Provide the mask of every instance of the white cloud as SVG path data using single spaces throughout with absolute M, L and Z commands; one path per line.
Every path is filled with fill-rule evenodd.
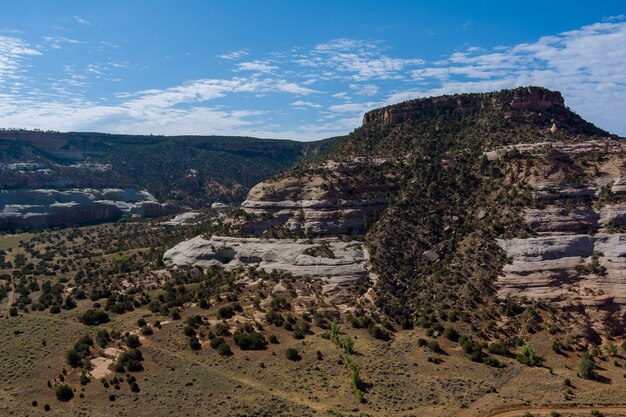
M 291 104 L 295 107 L 299 107 L 302 108 L 307 107 L 314 108 L 318 108 L 322 107 L 321 105 L 308 101 L 303 101 L 299 100 L 294 102 Z
M 277 91 L 298 95 L 308 95 L 314 93 L 318 93 L 318 91 L 310 88 L 303 87 L 295 83 L 284 80 L 280 80 L 276 82 L 275 87 Z
M 420 96 L 469 92 L 480 92 L 526 85 L 539 85 L 563 92 L 568 105 L 584 117 L 604 128 L 626 135 L 626 127 L 623 123 L 623 116 L 626 112 L 626 103 L 623 99 L 626 95 L 626 22 L 613 23 L 605 22 L 590 25 L 553 36 L 542 37 L 535 42 L 497 48 L 492 51 L 486 51 L 479 48 L 472 48 L 452 54 L 436 66 L 429 66 L 411 71 L 413 78 L 429 87 L 397 92 L 389 96 L 386 102 L 390 103 Z
M 370 110 L 379 103 L 373 102 L 368 102 L 366 103 L 348 103 L 330 106 L 329 109 L 330 111 L 338 113 L 362 113 Z
M 25 56 L 32 56 L 41 55 L 41 52 L 34 49 L 21 39 L 10 37 L 0 36 L 0 85 L 10 79 L 16 80 L 22 77 L 19 75 L 22 71 L 21 67 L 22 61 Z
M 278 67 L 271 65 L 266 61 L 252 61 L 250 62 L 244 62 L 237 64 L 237 71 L 248 71 L 262 73 L 270 73 L 278 69 Z
M 119 79 L 120 68 L 137 69 L 132 63 L 115 64 L 106 60 L 82 66 L 64 65 L 61 79 L 32 80 L 29 58 L 42 53 L 19 38 L 0 37 L 0 126 L 66 130 L 100 130 L 112 132 L 170 134 L 230 134 L 301 139 L 312 139 L 346 133 L 359 125 L 363 113 L 373 108 L 423 96 L 468 92 L 482 92 L 533 84 L 562 91 L 569 107 L 603 128 L 625 135 L 626 93 L 626 23 L 619 17 L 610 17 L 600 23 L 538 39 L 534 42 L 491 48 L 469 47 L 432 62 L 395 56 L 379 41 L 337 39 L 308 48 L 301 47 L 269 54 L 263 59 L 239 61 L 250 53 L 245 49 L 221 55 L 238 76 L 222 78 L 208 77 L 180 83 L 167 88 L 112 93 L 107 97 L 87 97 L 85 92 L 97 77 L 99 83 Z M 40 49 L 54 44 L 51 37 Z
M 384 54 L 379 42 L 370 42 L 361 40 L 337 39 L 315 46 L 310 52 L 297 57 L 294 62 L 303 67 L 308 67 L 331 70 L 330 74 L 332 78 L 347 78 L 357 81 L 397 79 L 405 78 L 403 72 L 407 69 L 424 63 L 423 59 L 413 58 L 408 59 L 392 58 Z
M 240 59 L 248 55 L 249 55 L 249 51 L 246 49 L 241 49 L 239 50 L 233 51 L 217 56 L 220 58 L 226 60 L 235 60 Z
M 369 96 L 373 96 L 377 94 L 379 92 L 379 88 L 376 85 L 372 84 L 351 84 L 350 83 L 349 88 L 353 89 L 357 95 Z
M 54 49 L 61 49 L 63 44 L 80 44 L 81 42 L 77 40 L 61 36 L 44 36 L 43 38 L 45 43 Z
M 91 25 L 91 22 L 90 22 L 85 19 L 81 17 L 76 15 L 75 17 L 74 15 L 74 20 L 78 23 L 84 25 Z
M 333 98 L 337 98 L 350 101 L 350 98 L 347 93 L 343 92 L 339 92 L 332 95 Z

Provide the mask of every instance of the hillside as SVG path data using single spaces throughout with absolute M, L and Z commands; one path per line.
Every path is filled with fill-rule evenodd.
M 174 212 L 184 207 L 198 208 L 209 207 L 215 202 L 235 204 L 241 201 L 252 186 L 263 179 L 315 155 L 333 143 L 334 139 L 308 143 L 239 137 L 215 137 L 187 136 L 175 137 L 115 135 L 96 133 L 66 133 L 12 130 L 0 130 L 0 230 L 26 229 L 87 223 L 97 221 L 117 220 L 123 215 L 161 215 Z M 118 199 L 98 196 L 107 193 L 106 189 L 113 189 Z M 137 200 L 138 192 L 149 193 Z M 30 212 L 36 214 L 36 220 L 28 216 Z M 129 209 L 128 204 L 138 207 Z
M 0 369 L 5 386 L 1 392 L 0 413 L 21 415 L 46 410 L 46 415 L 193 416 L 379 416 L 488 417 L 533 415 L 570 416 L 625 416 L 626 284 L 624 277 L 626 202 L 624 141 L 588 123 L 567 108 L 560 94 L 536 86 L 492 93 L 423 98 L 366 113 L 362 126 L 321 153 L 253 186 L 238 209 L 202 210 L 186 221 L 149 219 L 0 236 L 0 310 L 7 314 L 0 322 Z
M 272 237 L 353 235 L 367 246 L 371 271 L 375 274 L 368 297 L 357 302 L 389 317 L 399 326 L 405 328 L 451 318 L 471 324 L 479 335 L 486 337 L 522 337 L 535 330 L 514 299 L 502 298 L 508 295 L 529 296 L 539 300 L 541 309 L 552 309 L 540 302 L 553 301 L 566 308 L 539 327 L 570 326 L 571 333 L 599 343 L 606 336 L 624 334 L 625 291 L 617 246 L 623 221 L 623 142 L 568 110 L 560 94 L 536 86 L 485 94 L 468 94 L 420 99 L 368 112 L 363 118 L 364 124 L 315 161 L 297 167 L 252 188 L 240 211 L 235 211 L 227 221 L 237 231 Z M 507 280 L 499 279 L 507 263 L 530 251 L 536 254 L 531 269 L 544 271 L 536 274 L 537 283 L 527 282 L 528 272 L 507 273 Z M 590 284 L 583 267 L 590 262 L 610 263 L 604 285 Z M 582 250 L 572 234 L 609 233 L 594 250 L 593 242 Z M 548 234 L 566 236 L 561 251 L 549 252 Z M 485 325 L 506 318 L 504 327 L 498 329 Z M 542 235 L 538 240 L 515 241 Z M 598 262 L 596 252 L 607 256 Z
M 172 202 L 203 208 L 214 202 L 234 203 L 241 200 L 249 188 L 261 180 L 325 149 L 333 140 L 313 142 L 300 142 L 281 140 L 269 140 L 245 137 L 200 136 L 137 136 L 82 132 L 71 132 L 67 133 L 12 130 L 1 130 L 0 135 L 0 162 L 2 169 L 0 188 L 11 189 L 35 186 L 40 187 L 115 187 L 132 186 L 146 189 L 161 201 Z

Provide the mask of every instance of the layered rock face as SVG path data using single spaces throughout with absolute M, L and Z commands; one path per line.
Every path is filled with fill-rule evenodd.
M 329 161 L 324 164 L 314 166 L 305 172 L 263 182 L 252 188 L 246 199 L 241 205 L 241 211 L 235 212 L 229 222 L 247 233 L 261 233 L 273 228 L 284 228 L 290 232 L 318 235 L 362 233 L 370 222 L 387 207 L 389 196 L 397 192 L 399 180 L 393 170 L 389 161 L 383 159 L 367 161 L 361 158 L 346 162 Z
M 76 189 L 63 191 L 47 189 L 24 189 L 22 190 L 0 190 L 0 230 L 28 229 L 29 230 L 49 227 L 78 225 L 96 222 L 116 220 L 120 218 L 125 214 L 135 217 L 155 217 L 173 213 L 179 210 L 177 206 L 170 204 L 160 204 L 149 192 L 132 189 Z
M 552 301 L 562 305 L 581 306 L 591 327 L 600 334 L 607 333 L 620 334 L 624 332 L 626 323 L 626 234 L 622 233 L 626 224 L 626 191 L 622 184 L 625 176 L 624 155 L 625 146 L 621 141 L 608 139 L 578 143 L 556 143 L 523 144 L 489 153 L 490 158 L 504 158 L 512 152 L 524 161 L 535 161 L 523 168 L 528 172 L 526 180 L 533 187 L 538 207 L 526 209 L 522 216 L 537 236 L 524 239 L 498 240 L 511 262 L 504 267 L 504 275 L 498 282 L 500 295 L 528 296 Z
M 404 103 L 370 111 L 363 115 L 363 124 L 381 122 L 386 125 L 396 125 L 410 119 L 417 114 L 428 112 L 437 109 L 457 112 L 461 114 L 469 114 L 478 110 L 482 104 L 468 96 L 444 96 L 427 98 L 408 101 Z M 509 97 L 501 92 L 484 95 L 504 111 L 508 110 L 536 112 L 543 112 L 550 110 L 565 109 L 564 100 L 560 93 L 539 87 L 528 87 L 511 90 Z
M 198 236 L 190 240 L 182 242 L 166 252 L 163 257 L 164 263 L 169 267 L 182 269 L 219 267 L 230 269 L 246 266 L 257 267 L 269 272 L 276 270 L 311 279 L 320 279 L 324 282 L 322 294 L 336 301 L 339 296 L 345 296 L 351 283 L 368 274 L 366 267 L 367 253 L 360 242 L 354 241 L 345 242 L 337 238 L 311 239 L 274 239 L 242 238 L 213 236 L 209 239 Z

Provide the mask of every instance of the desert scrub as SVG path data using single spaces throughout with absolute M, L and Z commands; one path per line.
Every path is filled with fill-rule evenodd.
M 285 355 L 287 359 L 293 361 L 297 361 L 301 359 L 301 357 L 297 349 L 292 347 L 288 348 L 287 348 L 285 352 Z

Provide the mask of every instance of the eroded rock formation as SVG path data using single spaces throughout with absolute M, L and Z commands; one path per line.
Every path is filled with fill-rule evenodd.
M 588 325 L 600 335 L 607 333 L 620 334 L 624 332 L 626 320 L 626 234 L 622 233 L 626 224 L 626 193 L 622 184 L 624 176 L 624 144 L 618 140 L 608 139 L 581 143 L 552 143 L 522 144 L 488 153 L 489 158 L 505 158 L 513 152 L 521 156 L 523 161 L 533 161 L 531 165 L 516 165 L 527 173 L 525 180 L 534 188 L 537 206 L 524 210 L 523 219 L 537 235 L 529 238 L 498 241 L 511 262 L 504 267 L 503 275 L 498 282 L 500 295 L 524 296 L 552 301 L 561 305 L 581 308 Z
M 233 225 L 248 233 L 261 233 L 273 228 L 284 228 L 293 233 L 321 235 L 362 233 L 371 221 L 386 208 L 390 196 L 397 192 L 399 179 L 393 169 L 391 162 L 383 159 L 375 160 L 366 160 L 362 158 L 346 162 L 329 161 L 324 164 L 312 167 L 306 172 L 265 181 L 252 188 L 246 199 L 241 205 L 241 210 L 234 212 L 229 221 Z
M 229 270 L 243 266 L 257 267 L 269 272 L 273 270 L 290 273 L 297 277 L 305 277 L 309 279 L 319 279 L 324 282 L 322 294 L 335 302 L 345 298 L 352 283 L 368 274 L 366 267 L 368 254 L 359 241 L 346 241 L 336 238 L 312 239 L 274 239 L 242 238 L 213 236 L 209 239 L 198 236 L 192 239 L 182 242 L 165 252 L 163 259 L 166 266 L 181 269 L 221 267 Z
M 116 220 L 125 215 L 139 217 L 155 217 L 173 213 L 179 210 L 177 206 L 170 204 L 160 204 L 148 191 L 140 191 L 133 189 L 75 189 L 62 191 L 49 189 L 22 189 L 20 190 L 0 190 L 0 230 L 30 229 L 39 229 L 49 227 L 78 225 L 96 222 Z

